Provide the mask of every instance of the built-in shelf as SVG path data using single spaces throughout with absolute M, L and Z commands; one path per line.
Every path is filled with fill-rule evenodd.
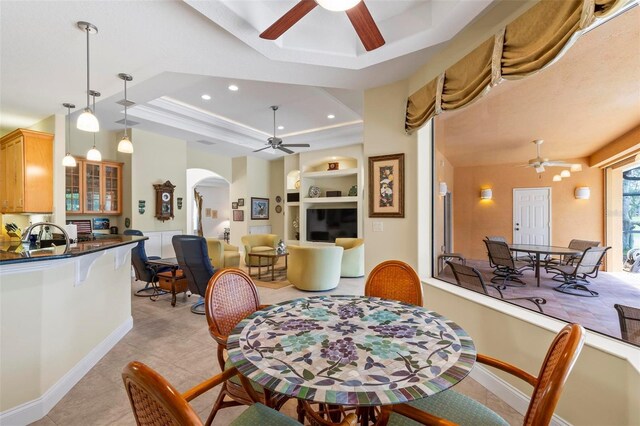
M 356 168 L 348 168 L 350 169 L 333 170 L 329 171 L 324 171 L 308 172 L 302 173 L 302 178 L 312 178 L 335 177 L 357 175 L 359 170 Z
M 300 203 L 298 202 L 287 202 L 286 205 L 291 207 L 292 206 L 299 206 Z
M 303 199 L 303 202 L 308 203 L 336 203 L 355 202 L 359 201 L 357 196 L 347 196 L 345 197 L 324 197 L 312 198 L 308 197 Z
M 287 193 L 298 193 L 301 191 L 298 189 L 287 189 Z

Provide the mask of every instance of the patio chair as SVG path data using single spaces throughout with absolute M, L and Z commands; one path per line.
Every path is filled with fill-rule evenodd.
M 555 271 L 559 274 L 555 276 L 561 276 L 563 281 L 561 285 L 553 289 L 563 293 L 579 296 L 588 297 L 598 297 L 598 292 L 591 290 L 586 287 L 589 283 L 588 278 L 596 278 L 601 263 L 607 251 L 611 247 L 590 247 L 585 250 L 576 265 L 559 265 L 547 268 L 550 271 Z
M 581 255 L 578 254 L 574 255 L 565 255 L 558 258 L 550 258 L 546 259 L 545 268 L 549 273 L 548 268 L 553 266 L 562 265 L 566 265 L 573 264 L 580 259 Z M 582 252 L 588 248 L 593 247 L 598 247 L 601 243 L 598 241 L 592 241 L 586 240 L 572 239 L 567 247 L 570 249 L 578 250 Z
M 633 307 L 617 304 L 615 304 L 614 307 L 618 313 L 620 323 L 621 335 L 622 339 L 640 346 L 640 308 Z
M 544 313 L 541 305 L 546 304 L 546 299 L 539 297 L 527 297 L 505 298 L 499 285 L 490 284 L 486 284 L 480 272 L 475 268 L 463 264 L 447 261 L 446 263 L 448 264 L 452 271 L 457 284 L 462 287 L 491 296 L 488 291 L 488 286 L 498 292 L 500 299 L 507 301 L 523 300 L 527 300 L 533 303 L 539 311 L 539 312 Z
M 529 262 L 532 267 L 535 260 L 535 256 L 530 254 L 526 254 L 526 255 L 515 256 L 514 259 L 526 262 Z M 501 236 L 485 236 L 485 240 L 503 242 L 508 244 L 508 243 L 505 237 Z M 489 255 L 489 261 L 492 268 L 496 266 L 492 265 L 492 264 L 493 263 Z
M 182 394 L 161 375 L 143 363 L 134 361 L 125 366 L 122 372 L 122 376 L 136 422 L 139 426 L 174 425 L 187 425 L 198 426 L 202 425 L 201 420 L 189 402 L 218 385 L 226 382 L 232 377 L 238 377 L 238 372 L 236 368 L 229 369 L 201 383 Z M 294 419 L 265 406 L 259 403 L 254 403 L 231 422 L 229 426 L 254 426 L 262 424 L 290 426 L 299 425 Z M 355 418 L 350 418 L 351 423 L 344 424 L 355 424 Z
M 527 412 L 524 418 L 523 425 L 546 425 L 550 424 L 555 408 L 563 390 L 564 385 L 581 351 L 584 341 L 584 330 L 579 324 L 567 324 L 557 335 L 551 344 L 537 377 L 505 362 L 481 354 L 477 354 L 477 361 L 518 377 L 534 387 Z M 387 405 L 382 408 L 380 423 L 395 426 L 413 424 L 410 419 L 422 424 L 435 425 L 505 425 L 509 424 L 496 413 L 484 405 L 451 389 L 409 403 Z
M 423 306 L 423 293 L 421 281 L 417 274 L 410 265 L 398 260 L 388 260 L 379 264 L 372 270 L 367 279 L 364 292 L 365 296 L 377 297 L 395 300 L 419 306 Z
M 521 261 L 515 260 L 508 246 L 504 241 L 484 240 L 490 261 L 494 266 L 493 277 L 490 281 L 494 283 L 501 280 L 502 287 L 511 286 L 521 287 L 527 285 L 519 278 L 524 270 L 533 269 L 530 263 Z

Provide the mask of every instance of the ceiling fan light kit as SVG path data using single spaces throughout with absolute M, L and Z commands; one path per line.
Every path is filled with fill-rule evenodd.
M 344 11 L 352 24 L 366 51 L 370 51 L 378 48 L 384 45 L 385 41 L 378 27 L 363 0 L 301 0 L 269 27 L 260 34 L 261 38 L 269 40 L 276 40 L 305 16 L 319 5 L 326 10 L 335 11 Z

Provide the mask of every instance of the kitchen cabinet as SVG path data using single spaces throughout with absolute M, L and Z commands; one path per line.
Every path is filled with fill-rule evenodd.
M 53 209 L 53 135 L 46 133 L 22 129 L 18 129 L 0 138 L 0 165 L 2 169 L 0 173 L 0 212 L 5 213 L 51 213 Z
M 67 214 L 86 214 L 119 215 L 122 211 L 122 163 L 110 162 L 105 161 L 99 162 L 77 159 L 77 168 L 67 168 L 66 173 L 65 205 Z

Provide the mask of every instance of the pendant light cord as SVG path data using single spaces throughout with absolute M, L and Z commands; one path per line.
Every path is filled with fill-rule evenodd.
M 67 145 L 66 149 L 67 153 L 70 153 L 70 149 L 69 151 L 70 145 L 70 140 L 69 142 L 70 134 L 70 107 L 67 107 L 68 111 L 67 116 L 67 127 L 66 131 L 67 131 L 66 145 Z
M 95 93 L 92 95 L 93 99 L 93 112 L 95 116 L 95 97 L 96 97 Z M 98 132 L 93 132 L 93 149 L 95 149 L 96 133 Z
M 124 112 L 125 128 L 124 133 L 125 137 L 128 137 L 127 128 L 127 102 L 128 104 L 127 95 L 127 80 L 125 77 L 124 82 Z
M 90 28 L 88 24 L 86 27 L 87 50 L 87 108 L 89 108 L 90 104 L 90 93 L 89 95 L 90 87 L 90 49 L 89 45 L 90 41 L 89 39 L 90 33 Z M 95 97 L 94 100 L 95 102 Z

